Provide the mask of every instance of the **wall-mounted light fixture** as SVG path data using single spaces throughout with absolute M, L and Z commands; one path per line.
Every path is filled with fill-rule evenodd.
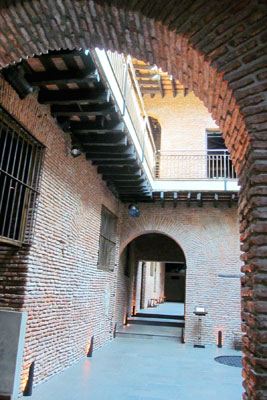
M 31 396 L 32 394 L 33 383 L 34 373 L 34 362 L 32 362 L 30 366 L 28 374 L 28 379 L 25 388 L 23 392 L 23 396 Z
M 220 349 L 222 347 L 223 341 L 222 332 L 220 329 L 217 334 L 217 345 Z
M 34 92 L 34 89 L 30 84 L 25 78 L 23 69 L 21 65 L 17 65 L 15 66 L 11 66 L 6 68 L 2 70 L 2 73 L 5 79 L 13 88 L 17 93 L 19 95 L 20 99 L 23 99 L 28 95 Z
M 71 155 L 75 158 L 81 155 L 82 154 L 81 152 L 81 148 L 80 150 L 79 146 L 75 145 L 73 145 L 71 149 Z
M 89 347 L 87 353 L 87 357 L 92 357 L 93 351 L 94 336 L 92 336 L 91 339 Z
M 138 206 L 134 204 L 130 204 L 128 208 L 128 213 L 131 217 L 136 218 L 138 218 L 140 216 L 140 212 Z

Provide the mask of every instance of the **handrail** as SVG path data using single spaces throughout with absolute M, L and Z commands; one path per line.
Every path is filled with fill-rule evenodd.
M 189 151 L 189 150 L 176 152 L 171 150 L 169 151 L 163 151 L 157 152 L 154 173 L 154 177 L 157 179 L 229 179 L 235 179 L 237 178 L 231 158 L 230 154 L 224 149 L 220 150 L 210 150 L 206 151 L 202 150 Z
M 155 165 L 155 158 L 156 148 L 149 120 L 145 110 L 145 106 L 142 97 L 137 81 L 135 77 L 133 65 L 130 56 L 124 57 L 123 54 L 114 53 L 110 51 L 106 51 L 105 53 L 119 88 L 123 101 L 123 107 L 122 114 L 124 117 L 126 108 L 127 110 L 135 130 L 136 135 L 142 150 L 141 161 L 143 162 L 145 158 L 151 172 L 153 173 Z

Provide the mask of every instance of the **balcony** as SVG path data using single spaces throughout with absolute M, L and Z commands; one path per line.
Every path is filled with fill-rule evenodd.
M 131 140 L 134 145 L 140 164 L 151 187 L 154 192 L 181 191 L 198 191 L 209 192 L 226 191 L 236 192 L 240 189 L 237 184 L 237 179 L 230 156 L 225 149 L 220 150 L 209 150 L 157 151 L 155 145 L 152 131 L 132 62 L 130 57 L 125 57 L 121 54 L 114 53 L 107 51 L 96 49 L 95 56 L 98 64 L 104 76 L 124 122 Z

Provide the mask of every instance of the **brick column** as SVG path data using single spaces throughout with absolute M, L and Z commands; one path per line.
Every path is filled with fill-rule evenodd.
M 267 254 L 267 133 L 258 132 L 251 135 L 251 142 L 248 149 L 246 163 L 241 172 L 240 177 L 240 182 L 242 187 L 239 206 L 241 227 L 240 227 L 242 247 L 241 248 L 244 252 L 241 259 L 245 262 L 241 270 L 246 274 L 242 279 L 242 316 L 243 322 L 242 329 L 245 334 L 243 341 L 243 348 L 245 355 L 243 362 L 243 377 L 246 381 L 242 382 L 246 392 L 242 395 L 244 400 L 267 400 L 267 262 L 266 258 Z

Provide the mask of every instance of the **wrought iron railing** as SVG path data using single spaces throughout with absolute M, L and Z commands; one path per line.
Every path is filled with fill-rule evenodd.
M 157 179 L 215 179 L 235 179 L 237 178 L 231 158 L 228 152 L 224 150 L 208 150 L 207 152 L 201 151 L 161 151 L 157 152 L 155 160 L 154 177 Z

